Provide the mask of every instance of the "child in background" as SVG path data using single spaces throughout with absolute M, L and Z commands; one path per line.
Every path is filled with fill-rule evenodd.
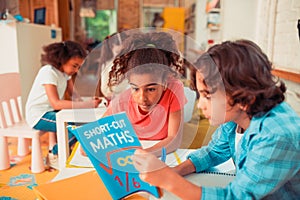
M 183 127 L 183 108 L 186 101 L 183 88 L 183 84 L 178 78 L 183 69 L 182 67 L 180 54 L 177 48 L 176 44 L 171 35 L 165 32 L 152 32 L 148 33 L 136 33 L 131 35 L 131 37 L 124 41 L 123 46 L 124 47 L 116 58 L 109 74 L 108 86 L 113 87 L 121 83 L 124 79 L 129 81 L 130 88 L 113 97 L 104 116 L 120 112 L 125 111 L 131 122 L 140 140 L 157 140 L 158 142 L 154 146 L 147 148 L 147 151 L 160 156 L 162 147 L 166 147 L 167 152 L 174 151 L 180 146 L 181 142 Z
M 100 76 L 99 79 L 100 79 L 97 90 L 99 92 L 100 96 L 103 95 L 106 99 L 110 100 L 113 94 L 119 93 L 125 90 L 126 85 L 125 83 L 119 84 L 117 88 L 111 89 L 107 87 L 107 85 L 109 77 L 109 73 L 113 65 L 113 62 L 115 58 L 120 52 L 122 48 L 122 42 L 128 37 L 126 33 L 125 32 L 122 32 L 118 33 L 114 33 L 106 37 L 99 48 L 100 52 L 99 65 L 97 74 L 101 75 Z
M 41 55 L 42 66 L 35 79 L 28 97 L 26 104 L 26 120 L 29 125 L 36 130 L 49 131 L 52 135 L 56 133 L 56 113 L 61 109 L 84 108 L 93 108 L 98 106 L 102 99 L 98 99 L 87 101 L 80 101 L 80 97 L 76 92 L 73 87 L 72 75 L 76 74 L 81 66 L 87 54 L 86 52 L 80 44 L 72 41 L 67 41 L 63 42 L 53 43 L 43 47 L 44 54 Z M 53 154 L 57 154 L 57 144 L 52 148 L 56 141 L 52 141 L 49 147 Z M 64 97 L 66 91 L 73 100 L 65 100 Z M 69 140 L 70 145 L 76 141 L 75 137 L 69 136 L 70 142 Z
M 284 93 L 286 88 L 283 82 L 278 82 L 272 74 L 272 65 L 268 58 L 256 44 L 247 40 L 239 40 L 234 42 L 228 41 L 210 48 L 205 54 L 201 55 L 195 64 L 197 71 L 195 77 L 197 89 L 200 95 L 198 106 L 213 125 L 220 125 L 209 144 L 190 154 L 184 162 L 174 168 L 168 167 L 155 157 L 141 150 L 137 150 L 132 158 L 134 165 L 141 173 L 140 177 L 145 181 L 173 193 L 182 199 L 259 199 L 299 199 L 300 193 L 300 119 L 295 112 L 284 100 Z M 226 187 L 201 187 L 185 180 L 182 176 L 203 171 L 225 162 L 231 157 L 234 161 L 236 168 L 236 178 Z

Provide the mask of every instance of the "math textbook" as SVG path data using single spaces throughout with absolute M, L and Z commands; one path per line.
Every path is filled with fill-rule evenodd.
M 127 196 L 140 191 L 146 191 L 158 198 L 161 196 L 158 188 L 143 181 L 139 178 L 139 173 L 133 165 L 131 158 L 137 148 L 141 148 L 141 144 L 125 112 L 120 113 L 105 117 L 93 122 L 85 124 L 76 128 L 68 128 L 76 137 L 79 141 L 83 149 L 92 163 L 107 189 L 110 193 L 113 199 L 121 199 Z

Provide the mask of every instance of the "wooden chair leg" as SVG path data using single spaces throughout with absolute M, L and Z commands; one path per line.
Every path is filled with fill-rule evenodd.
M 20 156 L 24 156 L 29 154 L 30 152 L 29 148 L 30 144 L 30 140 L 31 139 L 27 138 L 18 137 L 18 150 L 17 154 Z
M 9 153 L 8 146 L 7 137 L 3 136 L 0 136 L 0 170 L 4 170 L 10 168 L 10 164 Z
M 31 169 L 32 173 L 40 173 L 44 171 L 45 170 L 45 166 L 44 166 L 42 150 L 40 140 L 40 135 L 39 133 L 37 134 L 32 139 L 32 143 L 31 160 Z

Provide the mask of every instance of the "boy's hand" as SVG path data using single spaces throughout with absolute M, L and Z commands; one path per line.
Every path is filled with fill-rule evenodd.
M 145 151 L 145 150 L 137 149 L 132 157 L 134 167 L 141 173 L 140 176 L 141 179 L 149 183 L 150 184 L 157 186 L 161 185 L 164 180 L 164 178 L 163 178 L 166 174 L 167 173 L 174 173 L 165 163 L 160 160 L 154 155 Z

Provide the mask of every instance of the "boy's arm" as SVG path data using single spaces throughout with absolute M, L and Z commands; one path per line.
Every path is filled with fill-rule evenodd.
M 165 178 L 161 176 L 159 177 L 162 177 L 161 180 L 165 180 L 167 179 L 162 185 L 162 188 L 174 194 L 183 200 L 197 200 L 201 199 L 202 195 L 202 188 L 185 179 L 181 176 L 175 173 L 174 172 L 175 175 L 172 174 L 168 172 L 164 172 L 162 169 L 162 174 L 167 174 L 166 177 L 166 179 Z
M 197 172 L 196 171 L 196 169 L 194 165 L 191 161 L 192 160 L 188 159 L 186 160 L 180 164 L 172 168 L 173 171 L 182 176 L 185 176 L 189 174 Z

